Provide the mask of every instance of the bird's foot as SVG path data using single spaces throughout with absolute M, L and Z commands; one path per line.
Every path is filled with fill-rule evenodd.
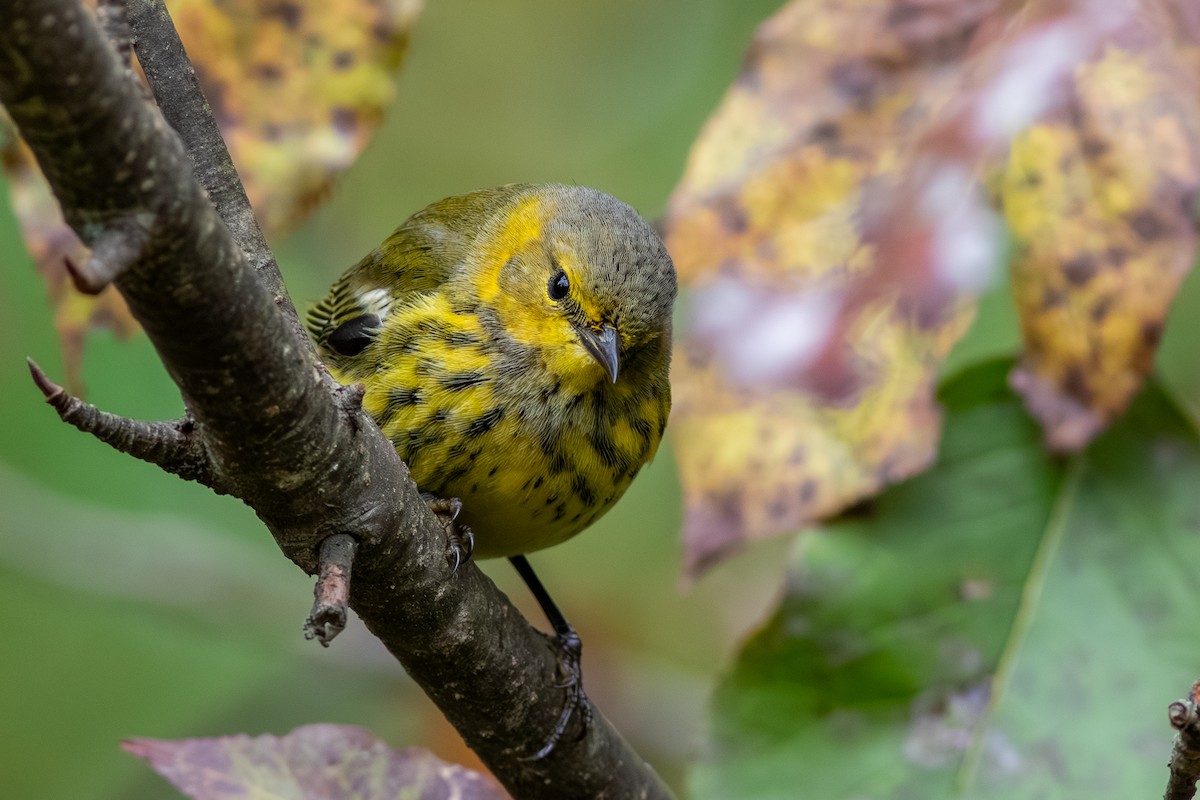
M 425 493 L 422 497 L 432 512 L 439 518 L 446 533 L 448 550 L 447 559 L 455 573 L 464 564 L 470 561 L 474 548 L 474 535 L 470 528 L 457 520 L 462 510 L 462 502 L 458 497 L 441 498 Z
M 572 717 L 579 713 L 579 732 L 575 739 L 582 739 L 587 733 L 593 720 L 593 709 L 584 691 L 581 664 L 581 640 L 577 633 L 569 626 L 557 634 L 552 641 L 558 652 L 558 670 L 563 679 L 557 686 L 566 690 L 566 695 L 560 717 L 541 749 L 535 754 L 527 759 L 533 761 L 543 759 L 552 752 L 566 734 Z

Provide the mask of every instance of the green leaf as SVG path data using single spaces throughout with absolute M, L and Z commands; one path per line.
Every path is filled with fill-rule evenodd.
M 427 751 L 416 747 L 396 752 L 358 727 L 322 724 L 300 727 L 284 737 L 239 735 L 219 738 L 170 741 L 146 739 L 129 740 L 122 745 L 129 752 L 146 760 L 152 767 L 188 797 L 198 800 L 305 800 L 310 797 L 325 800 L 430 800 L 454 796 L 466 800 L 503 800 L 508 796 L 490 777 L 440 760 Z
M 714 699 L 711 749 L 692 775 L 696 798 L 945 798 L 1160 797 L 1172 736 L 1164 711 L 1200 674 L 1200 638 L 1195 636 L 1195 606 L 1200 592 L 1193 566 L 1200 562 L 1200 436 L 1156 385 L 1147 387 L 1126 418 L 1081 454 L 1063 462 L 1044 454 L 1038 432 L 1004 384 L 1009 362 L 995 362 L 964 372 L 942 390 L 948 421 L 937 468 L 883 495 L 861 516 L 801 537 L 780 608 L 747 645 Z

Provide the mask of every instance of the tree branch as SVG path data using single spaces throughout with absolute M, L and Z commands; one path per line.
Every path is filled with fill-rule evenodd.
M 146 240 L 115 281 L 181 391 L 196 439 L 220 485 L 255 509 L 286 555 L 311 574 L 317 568 L 320 544 L 334 534 L 347 534 L 358 542 L 350 605 L 419 683 L 510 792 L 519 797 L 667 797 L 670 793 L 599 713 L 583 738 L 566 738 L 545 760 L 529 762 L 520 757 L 537 752 L 562 710 L 555 651 L 473 564 L 451 573 L 443 530 L 426 507 L 394 450 L 348 393 L 335 385 L 277 302 L 277 290 L 264 286 L 197 183 L 186 151 L 156 110 L 142 98 L 92 17 L 77 0 L 8 0 L 0 17 L 0 99 L 30 145 L 63 208 L 65 217 L 86 244 L 95 245 L 123 220 L 152 218 Z M 152 60 L 141 39 L 138 57 Z
M 69 393 L 50 379 L 32 359 L 27 359 L 34 382 L 63 421 L 96 438 L 121 452 L 155 465 L 184 479 L 203 484 L 222 494 L 229 493 L 220 485 L 218 476 L 214 474 L 207 454 L 194 436 L 192 422 L 186 419 L 170 422 L 144 422 L 105 412 Z
M 1200 681 L 1192 686 L 1188 698 L 1171 703 L 1168 710 L 1170 723 L 1177 731 L 1169 764 L 1170 774 L 1164 800 L 1192 800 L 1195 796 L 1197 782 L 1200 778 L 1200 715 L 1197 708 L 1197 701 L 1200 696 Z

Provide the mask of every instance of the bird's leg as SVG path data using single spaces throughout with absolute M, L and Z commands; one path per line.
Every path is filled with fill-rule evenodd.
M 474 537 L 470 527 L 456 521 L 463 507 L 458 497 L 442 498 L 423 492 L 422 497 L 430 509 L 440 520 L 446 533 L 449 552 L 447 558 L 455 572 L 464 564 L 470 560 L 474 549 Z
M 550 623 L 555 633 L 554 643 L 558 651 L 558 667 L 564 681 L 558 685 L 566 690 L 566 696 L 560 717 L 543 746 L 530 760 L 538 760 L 550 754 L 565 734 L 571 718 L 578 709 L 582 715 L 579 739 L 586 735 L 592 721 L 592 707 L 583 689 L 581 662 L 581 639 L 560 611 L 524 556 L 512 556 L 509 560 L 524 581 Z

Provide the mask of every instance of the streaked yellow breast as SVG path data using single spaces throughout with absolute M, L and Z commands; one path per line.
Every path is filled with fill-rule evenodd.
M 657 448 L 670 404 L 665 375 L 641 375 L 635 364 L 615 385 L 601 379 L 582 392 L 576 383 L 558 378 L 537 351 L 509 340 L 488 308 L 470 304 L 455 306 L 444 291 L 422 296 L 391 314 L 364 360 L 377 364 L 374 374 L 336 377 L 365 383 L 364 406 L 398 450 L 421 490 L 442 497 L 459 497 L 463 503 L 463 520 L 474 531 L 477 557 L 507 556 L 551 546 L 581 531 L 613 505 Z

